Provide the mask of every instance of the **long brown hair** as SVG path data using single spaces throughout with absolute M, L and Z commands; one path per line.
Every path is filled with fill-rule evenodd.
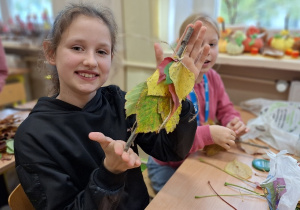
M 184 32 L 185 29 L 188 24 L 194 23 L 198 20 L 200 20 L 203 24 L 207 24 L 214 28 L 218 36 L 219 39 L 220 37 L 220 32 L 218 24 L 213 18 L 206 14 L 200 13 L 196 13 L 198 14 L 193 14 L 186 18 L 184 22 L 181 25 L 179 32 L 179 37 L 181 37 Z
M 58 46 L 61 40 L 61 37 L 63 33 L 70 25 L 76 16 L 83 15 L 90 17 L 95 17 L 101 19 L 106 25 L 109 29 L 111 38 L 112 46 L 111 52 L 114 54 L 116 49 L 117 29 L 117 25 L 115 21 L 114 17 L 110 9 L 105 7 L 101 7 L 97 8 L 95 6 L 83 4 L 70 4 L 56 16 L 54 23 L 47 37 L 44 41 L 48 43 L 47 47 L 44 51 L 44 57 L 51 56 L 55 55 Z M 52 82 L 52 86 L 50 89 L 50 94 L 58 94 L 60 90 L 59 85 L 59 79 L 57 70 L 55 66 L 52 66 L 47 73 L 48 77 Z

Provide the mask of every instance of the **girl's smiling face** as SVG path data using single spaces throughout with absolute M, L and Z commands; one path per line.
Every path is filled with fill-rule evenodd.
M 75 17 L 70 25 L 63 33 L 55 54 L 52 58 L 48 59 L 49 63 L 56 66 L 58 72 L 60 84 L 60 92 L 57 98 L 72 104 L 82 107 L 92 98 L 95 96 L 97 90 L 105 83 L 108 78 L 112 59 L 112 47 L 110 31 L 106 24 L 99 18 L 80 15 Z

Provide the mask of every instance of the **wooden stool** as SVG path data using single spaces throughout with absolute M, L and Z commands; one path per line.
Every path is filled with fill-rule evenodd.
M 156 194 L 153 188 L 152 187 L 151 182 L 148 176 L 148 170 L 146 169 L 142 172 L 144 180 L 144 181 L 146 185 L 148 192 L 148 193 L 150 197 L 150 199 L 153 199 L 154 198 Z
M 11 209 L 12 210 L 34 210 L 34 208 L 29 200 L 22 187 L 20 183 L 12 192 L 9 196 L 8 201 L 9 206 Z

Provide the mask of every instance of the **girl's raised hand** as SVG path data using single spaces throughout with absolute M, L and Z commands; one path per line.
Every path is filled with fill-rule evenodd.
M 210 46 L 206 44 L 206 45 L 202 46 L 204 37 L 206 31 L 206 27 L 202 26 L 202 22 L 201 21 L 197 21 L 193 24 L 189 24 L 186 28 L 184 33 L 181 37 L 177 45 L 175 52 L 176 52 L 176 54 L 180 47 L 185 35 L 187 32 L 189 27 L 193 27 L 193 32 L 191 36 L 181 57 L 181 61 L 189 70 L 195 74 L 195 80 L 197 79 L 200 72 L 208 54 L 210 49 Z
M 125 145 L 127 143 L 121 140 L 114 140 L 106 136 L 99 132 L 92 132 L 90 133 L 89 134 L 89 138 L 94 141 L 98 142 L 101 146 L 105 154 L 104 165 L 107 170 L 111 172 L 116 174 L 121 173 L 129 169 L 138 167 L 141 165 L 141 161 L 137 154 L 130 148 L 127 152 L 124 151 Z
M 175 52 L 172 57 L 175 57 L 181 45 L 183 39 L 189 27 L 193 27 L 193 32 L 186 46 L 186 48 L 184 52 L 181 57 L 182 58 L 181 62 L 191 71 L 195 74 L 195 80 L 197 79 L 201 69 L 205 61 L 210 49 L 209 45 L 202 46 L 204 35 L 206 31 L 206 27 L 202 26 L 202 22 L 200 21 L 196 21 L 195 24 L 189 24 L 185 30 L 184 34 L 183 35 L 178 42 Z M 161 47 L 158 43 L 155 43 L 154 47 L 157 66 L 162 62 L 164 58 L 163 51 Z

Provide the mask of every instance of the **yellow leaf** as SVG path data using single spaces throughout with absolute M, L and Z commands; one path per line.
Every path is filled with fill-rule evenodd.
M 168 133 L 174 131 L 174 130 L 179 122 L 179 118 L 180 120 L 179 116 L 181 112 L 182 108 L 182 104 L 180 104 L 178 108 L 177 108 L 175 112 L 167 122 L 165 126 L 166 132 Z
M 162 120 L 164 124 L 163 127 L 164 128 L 166 129 L 167 133 L 174 131 L 174 130 L 179 122 L 179 116 L 181 112 L 182 107 L 181 104 L 179 106 L 170 118 L 170 115 L 173 108 L 172 106 L 173 102 L 171 98 L 164 98 L 160 97 L 160 98 L 158 101 L 158 113 L 162 114 L 161 115 Z
M 172 80 L 174 84 L 176 93 L 179 99 L 179 101 L 181 101 L 186 98 L 193 88 L 195 81 L 195 74 L 190 71 L 180 62 L 174 62 L 171 66 L 169 70 L 170 77 Z
M 216 144 L 212 144 L 210 145 L 206 145 L 203 149 L 204 153 L 205 152 L 207 156 L 212 156 L 217 154 L 221 151 L 227 151 L 224 148 Z
M 168 96 L 170 95 L 168 87 L 168 85 L 164 84 L 164 82 L 157 84 L 159 77 L 159 70 L 157 69 L 153 74 L 153 75 L 148 78 L 147 81 L 148 91 L 148 95 L 157 96 Z
M 158 104 L 158 113 L 160 113 L 163 120 L 169 115 L 170 111 L 171 108 L 170 103 L 171 98 L 167 97 L 159 97 Z
M 253 173 L 251 168 L 247 165 L 243 163 L 238 161 L 239 160 L 235 160 L 230 162 L 225 166 L 225 171 L 229 173 L 245 179 L 247 179 L 251 178 L 252 174 Z

